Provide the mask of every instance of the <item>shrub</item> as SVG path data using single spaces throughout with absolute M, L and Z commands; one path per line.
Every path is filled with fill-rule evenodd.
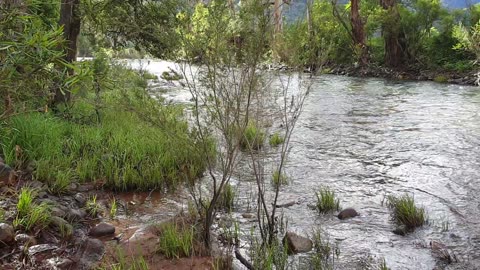
M 327 188 L 321 188 L 317 193 L 316 191 L 316 196 L 317 200 L 316 207 L 319 213 L 327 213 L 337 211 L 340 209 L 340 205 L 339 201 L 335 196 L 335 192 Z
M 269 142 L 270 146 L 274 147 L 279 146 L 279 145 L 284 143 L 284 138 L 279 135 L 281 134 L 277 133 L 274 133 L 270 138 Z
M 408 230 L 412 230 L 416 228 L 425 225 L 427 221 L 424 208 L 418 208 L 415 204 L 414 198 L 408 195 L 404 195 L 398 198 L 394 196 L 388 196 L 387 201 L 387 205 L 392 211 L 392 219 L 399 225 L 404 225 Z
M 243 150 L 257 150 L 261 148 L 262 147 L 265 140 L 265 132 L 261 131 L 257 124 L 250 122 L 247 126 L 243 132 L 242 137 L 240 140 L 240 145 Z
M 97 216 L 100 210 L 100 206 L 97 202 L 97 197 L 98 196 L 94 195 L 87 200 L 86 205 L 86 210 L 89 214 L 90 216 L 95 217 Z
M 158 251 L 164 255 L 168 258 L 173 258 L 188 257 L 192 255 L 193 251 L 193 241 L 194 231 L 192 226 L 184 226 L 185 224 L 168 223 L 164 225 L 161 229 L 161 234 L 159 240 Z

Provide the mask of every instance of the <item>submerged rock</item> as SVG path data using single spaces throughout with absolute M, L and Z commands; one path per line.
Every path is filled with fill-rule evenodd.
M 89 235 L 95 237 L 100 237 L 109 235 L 113 235 L 115 232 L 115 228 L 113 225 L 106 223 L 103 222 L 98 224 L 90 230 Z
M 297 235 L 296 233 L 291 232 L 287 232 L 283 240 L 283 243 L 287 245 L 287 250 L 289 254 L 293 254 L 300 253 L 309 252 L 313 247 L 313 242 L 309 239 L 305 237 Z
M 11 225 L 4 223 L 0 223 L 0 243 L 8 244 L 14 241 L 15 233 L 13 228 Z
M 393 233 L 397 235 L 404 236 L 406 235 L 408 231 L 406 227 L 402 226 L 398 227 L 392 231 Z
M 342 220 L 355 217 L 359 215 L 357 211 L 355 209 L 351 208 L 347 208 L 347 209 L 342 210 L 338 215 L 337 217 Z

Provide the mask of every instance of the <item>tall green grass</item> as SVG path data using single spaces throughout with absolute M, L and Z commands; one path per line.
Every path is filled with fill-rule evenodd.
M 162 188 L 172 189 L 182 182 L 195 179 L 202 174 L 206 166 L 204 155 L 213 155 L 214 147 L 209 145 L 207 154 L 189 130 L 186 122 L 182 117 L 182 108 L 174 106 L 164 106 L 150 98 L 143 87 L 144 78 L 132 71 L 117 68 L 115 77 L 119 79 L 114 89 L 107 89 L 102 93 L 100 106 L 89 91 L 78 94 L 71 108 L 65 109 L 59 113 L 32 113 L 19 115 L 9 119 L 0 129 L 1 151 L 4 155 L 7 163 L 23 169 L 29 164 L 35 163 L 34 178 L 49 184 L 52 191 L 59 193 L 64 192 L 71 181 L 88 182 L 98 182 L 108 188 L 119 190 Z M 20 156 L 17 150 L 18 146 L 21 151 Z
M 317 200 L 316 207 L 319 213 L 327 213 L 337 211 L 340 209 L 340 205 L 339 200 L 335 197 L 335 192 L 327 188 L 321 188 L 320 190 L 316 192 L 316 196 Z
M 390 196 L 387 197 L 387 206 L 393 211 L 391 213 L 393 221 L 399 225 L 404 225 L 408 230 L 412 230 L 418 227 L 420 227 L 427 223 L 427 217 L 424 208 L 417 207 L 413 197 L 406 194 L 400 197 Z
M 26 231 L 30 231 L 35 228 L 40 229 L 44 228 L 48 226 L 50 222 L 51 213 L 51 209 L 49 205 L 45 203 L 37 204 L 34 201 L 36 194 L 34 190 L 30 188 L 23 188 L 20 193 L 18 197 L 17 207 L 17 215 L 13 223 L 14 227 L 23 229 Z
M 158 246 L 158 251 L 164 255 L 168 258 L 173 258 L 188 257 L 193 254 L 193 250 L 194 230 L 192 226 L 183 226 L 186 224 L 177 224 L 172 222 L 164 225 L 161 229 L 161 233 Z
M 266 137 L 265 132 L 261 130 L 261 129 L 257 124 L 253 122 L 249 122 L 244 131 L 240 140 L 240 147 L 244 150 L 257 150 L 263 147 L 264 142 Z

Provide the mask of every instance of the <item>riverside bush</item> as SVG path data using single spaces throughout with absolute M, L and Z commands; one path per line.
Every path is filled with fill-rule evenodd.
M 5 122 L 0 130 L 1 150 L 7 163 L 22 169 L 34 163 L 33 178 L 47 183 L 60 194 L 72 180 L 83 182 L 93 181 L 108 188 L 119 190 L 162 188 L 174 188 L 181 182 L 195 179 L 201 175 L 205 167 L 204 157 L 200 150 L 200 146 L 188 129 L 187 123 L 182 118 L 182 110 L 178 107 L 161 105 L 148 96 L 143 85 L 144 80 L 138 73 L 117 66 L 111 76 L 117 77 L 116 86 L 101 93 L 100 99 L 87 90 L 75 100 L 72 106 L 57 114 L 49 113 L 27 113 L 12 117 Z M 214 149 L 210 146 L 201 149 Z
M 340 209 L 340 205 L 339 200 L 335 197 L 335 192 L 327 188 L 321 188 L 317 193 L 316 191 L 316 196 L 317 200 L 316 207 L 319 213 L 327 213 L 337 211 Z

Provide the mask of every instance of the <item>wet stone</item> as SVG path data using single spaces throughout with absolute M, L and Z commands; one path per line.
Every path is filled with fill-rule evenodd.
M 349 208 L 342 210 L 338 215 L 337 217 L 342 220 L 352 218 L 358 216 L 358 212 L 354 209 L 352 208 Z
M 76 193 L 74 197 L 76 202 L 82 207 L 85 205 L 86 201 L 86 199 L 84 195 L 80 193 Z
M 78 250 L 77 255 L 79 258 L 78 264 L 75 269 L 94 269 L 94 266 L 103 258 L 105 251 L 105 246 L 101 240 L 92 238 L 87 238 L 82 245 L 82 247 Z
M 308 252 L 313 249 L 313 242 L 309 239 L 292 232 L 287 232 L 283 240 L 283 243 L 287 245 L 288 253 L 290 254 L 294 254 Z
M 37 244 L 37 242 L 35 238 L 29 235 L 25 234 L 19 234 L 15 236 L 15 240 L 19 246 L 27 246 L 25 247 L 33 246 Z
M 81 209 L 72 209 L 74 208 L 70 209 L 69 210 L 66 215 L 67 219 L 71 221 L 78 221 L 83 219 L 87 216 L 87 212 L 85 210 Z
M 0 244 L 3 243 L 7 244 L 12 242 L 14 241 L 15 233 L 13 228 L 11 225 L 4 223 L 0 223 Z
M 51 211 L 51 215 L 55 217 L 64 217 L 66 216 L 66 212 L 60 208 L 58 207 L 53 207 Z
M 36 245 L 32 246 L 28 249 L 27 253 L 31 261 L 34 265 L 46 260 L 54 256 L 53 252 L 58 248 L 56 245 L 48 244 L 39 244 L 41 245 Z
M 98 224 L 90 230 L 89 235 L 95 237 L 100 237 L 109 235 L 113 235 L 115 232 L 115 227 L 112 225 L 107 223 L 103 223 L 103 222 Z

